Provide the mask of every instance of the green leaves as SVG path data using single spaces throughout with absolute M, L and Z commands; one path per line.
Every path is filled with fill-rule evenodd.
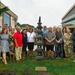
M 7 7 L 3 7 L 5 8 L 1 8 L 0 11 L 0 17 L 2 13 L 8 11 L 10 9 Z

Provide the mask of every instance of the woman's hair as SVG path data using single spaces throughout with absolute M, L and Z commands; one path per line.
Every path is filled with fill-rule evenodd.
M 61 32 L 61 28 L 57 27 L 56 30 L 56 32 L 58 32 L 58 28 L 60 33 Z
M 71 31 L 68 27 L 67 30 L 71 32 Z
M 8 34 L 8 33 L 7 29 L 2 29 L 1 35 L 2 33 L 3 35 L 5 30 L 6 30 L 6 34 Z
M 74 29 L 75 31 L 75 26 Z
M 14 33 L 15 31 L 15 29 L 13 27 L 11 30 L 11 34 L 13 30 Z
M 67 28 L 65 26 L 62 30 L 63 33 L 66 33 L 67 32 Z M 65 28 L 65 32 L 64 30 Z
M 15 29 L 14 28 L 10 29 L 15 31 Z
M 58 28 L 57 28 L 56 31 L 56 38 L 61 38 L 62 36 L 61 28 Z M 58 29 L 59 29 L 59 33 L 58 30 Z
M 29 28 L 29 33 L 31 29 L 33 33 L 33 29 L 31 28 Z
M 21 33 L 23 34 L 23 30 L 24 31 L 27 29 L 23 29 Z

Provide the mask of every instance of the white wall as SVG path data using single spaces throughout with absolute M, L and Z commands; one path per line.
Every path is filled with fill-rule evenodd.
M 2 29 L 2 16 L 0 16 L 0 32 Z
M 11 24 L 12 28 L 15 28 L 15 21 L 13 17 L 11 15 Z

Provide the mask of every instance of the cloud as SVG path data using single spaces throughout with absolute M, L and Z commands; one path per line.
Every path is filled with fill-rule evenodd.
M 15 12 L 18 16 L 18 21 L 21 23 L 28 23 L 35 26 L 36 28 L 39 16 L 43 17 L 42 18 L 42 22 L 43 24 L 41 25 L 45 25 L 44 24 L 48 26 L 48 27 L 54 25 L 60 25 L 61 24 L 61 20 L 62 18 L 68 10 L 73 5 L 75 1 L 73 0 L 2 0 L 2 1 L 5 5 L 9 6 L 10 9 Z

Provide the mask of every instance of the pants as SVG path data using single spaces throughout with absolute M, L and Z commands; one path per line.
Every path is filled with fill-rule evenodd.
M 71 54 L 71 51 L 72 47 L 70 46 L 66 46 L 68 47 L 64 46 L 65 56 L 68 57 L 69 56 L 70 58 Z
M 57 57 L 62 57 L 62 45 L 61 44 L 57 44 L 55 47 L 56 58 Z
M 16 60 L 20 60 L 21 59 L 22 47 L 18 47 L 18 49 L 16 46 L 15 48 Z
M 62 44 L 63 56 L 63 58 L 65 58 L 65 54 L 64 47 L 64 41 Z

